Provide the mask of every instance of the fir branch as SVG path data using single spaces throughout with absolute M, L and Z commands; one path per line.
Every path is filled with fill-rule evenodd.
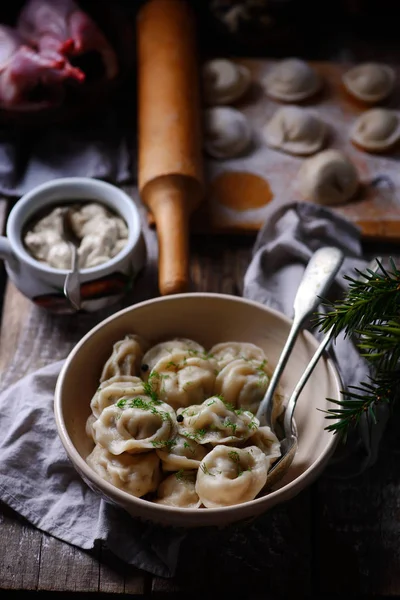
M 358 279 L 347 276 L 343 278 L 349 281 L 349 288 L 344 299 L 331 303 L 325 302 L 324 306 L 328 308 L 328 313 L 316 315 L 316 325 L 320 327 L 320 331 L 327 332 L 334 326 L 334 338 L 343 330 L 346 335 L 350 335 L 358 331 L 362 331 L 367 327 L 384 316 L 385 320 L 391 316 L 399 314 L 400 302 L 400 271 L 390 258 L 392 271 L 388 272 L 377 258 L 378 271 L 368 268 L 364 273 L 355 268 L 355 272 L 359 275 Z
M 359 386 L 353 386 L 347 391 L 342 391 L 343 400 L 327 399 L 337 406 L 326 411 L 326 419 L 335 420 L 325 428 L 334 433 L 340 433 L 345 440 L 349 430 L 357 425 L 364 414 L 372 424 L 376 423 L 376 410 L 379 403 L 394 404 L 400 393 L 400 364 L 400 271 L 391 258 L 389 262 L 391 271 L 385 269 L 379 259 L 375 259 L 376 269 L 368 268 L 363 272 L 356 270 L 359 278 L 345 277 L 350 283 L 344 299 L 331 303 L 324 303 L 329 310 L 326 314 L 319 314 L 316 319 L 321 331 L 326 332 L 333 328 L 333 338 L 337 337 L 342 331 L 347 336 L 353 336 L 361 355 L 370 363 L 372 375 L 368 382 L 360 382 Z

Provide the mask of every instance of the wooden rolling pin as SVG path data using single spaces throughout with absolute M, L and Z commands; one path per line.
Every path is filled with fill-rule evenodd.
M 138 68 L 138 168 L 139 190 L 142 200 L 153 213 L 158 235 L 159 251 L 159 288 L 162 295 L 184 292 L 189 289 L 189 216 L 201 201 L 204 191 L 201 138 L 201 123 L 199 83 L 199 70 L 197 58 L 194 21 L 188 3 L 183 0 L 149 0 L 141 9 L 137 18 Z

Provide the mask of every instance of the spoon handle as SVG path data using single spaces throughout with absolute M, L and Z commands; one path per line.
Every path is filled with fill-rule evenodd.
M 67 275 L 64 284 L 64 294 L 69 301 L 73 308 L 78 311 L 81 307 L 80 283 L 79 272 L 79 261 L 78 252 L 76 246 L 71 244 L 72 248 L 72 267 L 71 271 Z
M 315 352 L 307 367 L 296 385 L 288 402 L 285 412 L 283 427 L 284 428 L 285 436 L 291 435 L 292 431 L 292 419 L 298 398 L 300 395 L 306 383 L 313 371 L 323 353 L 328 347 L 333 338 L 334 327 L 332 327 L 325 336 Z
M 289 436 L 292 435 L 292 420 L 297 401 L 308 379 L 312 373 L 315 367 L 322 355 L 325 349 L 327 349 L 333 339 L 334 327 L 332 327 L 323 338 L 308 365 L 295 387 L 289 400 L 285 411 L 284 422 L 283 421 L 285 436 Z M 378 262 L 380 258 L 371 261 L 367 267 L 366 271 L 376 272 L 378 268 Z M 362 273 L 357 280 L 361 281 L 369 281 Z
M 273 404 L 272 399 L 281 376 L 299 333 L 306 319 L 315 311 L 323 296 L 331 284 L 343 261 L 344 255 L 340 249 L 333 247 L 323 247 L 315 252 L 308 263 L 294 300 L 294 313 L 293 322 L 289 334 L 266 392 L 260 404 L 256 417 L 261 421 L 271 425 Z

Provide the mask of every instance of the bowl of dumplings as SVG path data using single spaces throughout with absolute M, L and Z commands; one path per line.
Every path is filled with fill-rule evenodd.
M 315 480 L 325 467 L 336 446 L 337 437 L 327 430 L 326 411 L 332 407 L 331 399 L 340 399 L 341 382 L 334 363 L 327 357 L 321 359 L 303 390 L 296 407 L 295 420 L 298 436 L 298 448 L 292 464 L 278 481 L 269 486 L 269 471 L 281 456 L 279 424 L 289 397 L 318 345 L 317 339 L 306 330 L 299 336 L 274 396 L 271 424 L 261 424 L 256 415 L 290 328 L 291 320 L 280 313 L 257 302 L 229 295 L 210 293 L 187 293 L 152 299 L 127 308 L 104 320 L 85 335 L 67 357 L 57 381 L 54 404 L 56 426 L 63 445 L 77 472 L 92 490 L 135 517 L 165 525 L 183 527 L 223 526 L 252 518 L 293 497 Z

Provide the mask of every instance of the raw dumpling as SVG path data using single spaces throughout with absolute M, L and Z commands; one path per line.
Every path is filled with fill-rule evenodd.
M 137 497 L 141 497 L 148 493 L 156 490 L 161 479 L 160 461 L 155 452 L 150 452 L 138 455 L 134 455 L 124 453 L 116 456 L 108 452 L 105 448 L 100 445 L 96 445 L 93 450 L 86 459 L 87 464 L 102 478 L 120 489 Z
M 245 443 L 244 447 L 249 446 L 257 446 L 271 461 L 272 464 L 275 460 L 281 456 L 280 443 L 276 435 L 271 430 L 269 426 L 260 426 L 255 432 Z
M 266 484 L 270 461 L 262 451 L 254 445 L 244 449 L 222 445 L 218 445 L 204 458 L 198 471 L 196 483 L 196 491 L 202 503 L 208 508 L 213 508 L 238 504 L 253 500 Z
M 263 134 L 266 144 L 270 147 L 290 154 L 299 155 L 310 155 L 320 150 L 324 143 L 326 135 L 326 126 L 319 118 L 310 111 L 294 106 L 287 106 L 277 110 L 270 121 L 266 125 L 263 130 Z
M 115 343 L 113 347 L 113 352 L 105 364 L 101 376 L 100 381 L 104 381 L 115 376 L 125 375 L 132 376 L 139 375 L 139 369 L 143 354 L 148 347 L 148 343 L 138 336 L 134 334 L 127 334 L 124 339 Z
M 226 366 L 230 362 L 236 359 L 241 358 L 251 361 L 262 362 L 267 360 L 263 350 L 254 344 L 246 342 L 233 342 L 225 342 L 214 345 L 210 350 L 210 354 L 217 362 L 220 369 Z
M 270 71 L 264 79 L 264 84 L 267 95 L 274 99 L 289 102 L 295 102 L 303 100 L 312 96 L 321 88 L 322 82 L 320 77 L 305 61 L 294 58 L 290 58 L 281 61 L 275 66 Z
M 190 355 L 194 356 L 201 355 L 201 356 L 206 355 L 205 348 L 193 340 L 186 338 L 172 338 L 172 339 L 159 343 L 153 346 L 147 351 L 143 357 L 141 369 L 143 374 L 143 377 L 146 378 L 152 370 L 157 362 L 163 358 L 171 355 L 177 351 L 185 351 Z
M 204 111 L 204 150 L 211 156 L 218 159 L 234 158 L 244 153 L 249 146 L 251 141 L 251 129 L 247 117 L 238 110 L 230 107 L 213 107 Z
M 153 391 L 159 400 L 166 402 L 176 409 L 200 403 L 212 395 L 217 371 L 217 363 L 213 358 L 197 355 L 192 355 L 186 351 L 176 351 L 160 359 L 155 365 L 149 376 L 148 380 Z
M 95 442 L 102 445 L 112 454 L 117 455 L 127 452 L 132 454 L 146 452 L 151 449 L 158 448 L 163 444 L 168 444 L 177 434 L 177 425 L 175 413 L 168 404 L 151 402 L 147 396 L 138 396 L 130 398 L 123 398 L 119 402 L 104 409 L 98 419 L 93 423 L 92 428 L 94 434 Z
M 396 113 L 392 110 L 381 108 L 375 108 L 364 112 L 355 122 L 352 128 L 350 135 L 351 140 L 358 146 L 365 150 L 373 152 L 378 152 L 386 150 L 392 147 L 400 138 L 400 122 Z
M 231 103 L 241 98 L 248 91 L 251 81 L 251 75 L 249 69 L 243 65 L 239 65 L 227 59 L 215 59 L 205 62 L 202 69 L 203 89 L 203 95 L 205 103 L 209 105 L 222 105 Z
M 102 382 L 92 398 L 90 405 L 93 414 L 97 419 L 103 410 L 109 406 L 116 403 L 122 398 L 126 396 L 134 396 L 144 394 L 144 383 L 139 377 L 133 376 L 116 376 Z
M 224 403 L 219 397 L 215 396 L 207 399 L 200 405 L 191 406 L 185 409 L 178 409 L 178 416 L 183 415 L 183 421 L 179 422 L 178 426 L 180 435 L 196 441 L 200 444 L 209 444 L 214 445 L 228 443 L 236 443 L 247 439 L 259 428 L 259 421 L 252 413 L 242 410 L 238 410 Z
M 178 435 L 172 440 L 170 445 L 166 446 L 156 451 L 162 462 L 162 467 L 164 471 L 175 471 L 191 469 L 197 469 L 199 466 L 201 461 L 207 453 L 207 450 L 201 445 L 194 440 L 180 435 Z
M 266 391 L 270 380 L 270 373 L 267 369 L 267 360 L 260 362 L 247 360 L 242 358 L 239 358 L 230 362 L 221 370 L 217 376 L 215 386 L 216 393 L 221 395 L 226 403 L 233 404 L 235 408 L 250 411 L 255 414 Z
M 359 180 L 357 172 L 353 164 L 344 154 L 339 151 L 330 149 L 321 152 L 305 160 L 299 170 L 298 177 L 299 189 L 304 198 L 309 201 L 324 205 L 337 205 L 345 203 L 351 199 L 357 191 L 359 186 Z
M 160 485 L 157 491 L 157 496 L 156 503 L 171 506 L 183 508 L 199 508 L 201 503 L 195 488 L 196 476 L 196 471 L 187 471 L 183 472 L 178 472 L 167 477 Z
M 356 98 L 365 102 L 372 103 L 378 102 L 384 99 L 390 95 L 393 89 L 395 80 L 395 73 L 393 69 L 387 65 L 372 62 L 362 64 L 354 67 L 347 71 L 343 76 L 343 83 L 347 91 Z

